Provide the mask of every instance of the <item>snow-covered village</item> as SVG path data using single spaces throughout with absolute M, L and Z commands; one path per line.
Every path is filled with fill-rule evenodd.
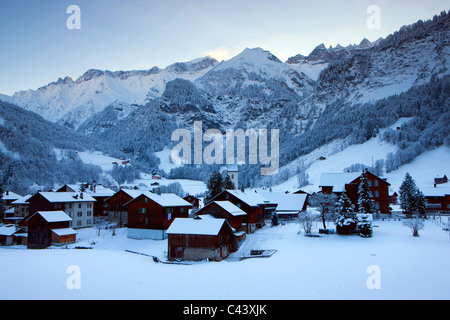
M 0 300 L 225 300 L 446 300 L 450 298 L 450 201 L 449 14 L 443 8 L 420 19 L 407 19 L 401 26 L 375 33 L 379 17 L 388 19 L 392 4 L 378 7 L 368 4 L 361 5 L 364 31 L 369 35 L 348 45 L 315 43 L 309 51 L 285 56 L 268 43 L 255 41 L 259 46 L 226 51 L 226 56 L 204 50 L 203 57 L 167 64 L 166 68 L 123 64 L 122 71 L 109 71 L 108 62 L 91 58 L 101 69 L 84 68 L 77 79 L 67 76 L 33 90 L 30 82 L 15 89 L 3 80 L 0 86 L 0 131 Z M 99 9 L 93 1 L 70 6 L 44 2 L 38 11 L 61 11 L 65 38 L 77 33 L 85 38 L 97 26 L 89 15 Z M 145 1 L 117 6 L 134 17 L 134 28 L 144 27 L 136 8 L 147 9 Z M 52 77 L 49 65 L 60 60 L 56 58 L 47 62 L 48 74 L 40 73 L 40 82 Z M 0 60 L 12 59 L 13 46 L 0 54 Z M 267 314 L 263 306 L 254 305 L 252 311 Z M 20 16 L 19 5 L 10 4 L 10 10 Z M 1 23 L 11 30 L 15 22 L 8 19 Z M 185 313 L 200 312 L 191 305 Z M 77 72 L 59 67 L 62 73 Z M 240 3 L 243 13 L 251 9 Z M 426 14 L 418 4 L 417 13 Z M 263 7 L 275 9 L 264 1 Z M 431 1 L 440 9 L 440 1 Z

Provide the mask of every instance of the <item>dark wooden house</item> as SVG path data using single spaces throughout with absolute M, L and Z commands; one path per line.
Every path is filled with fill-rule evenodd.
M 51 245 L 63 245 L 75 242 L 77 232 L 68 226 L 72 220 L 64 211 L 38 211 L 26 218 L 28 227 L 28 238 L 27 249 L 44 249 Z
M 204 207 L 197 212 L 196 215 L 200 216 L 208 214 L 216 218 L 221 218 L 226 219 L 232 228 L 239 231 L 246 229 L 247 219 L 247 213 L 229 201 L 211 201 Z
M 183 199 L 192 204 L 194 208 L 199 208 L 200 204 L 200 199 L 191 195 L 188 195 L 183 198 Z
M 237 246 L 232 228 L 225 219 L 219 219 L 211 218 L 207 219 L 195 218 L 176 218 L 167 231 L 168 237 L 168 260 L 186 260 L 199 261 L 207 259 L 215 261 L 219 261 L 225 258 L 232 252 L 237 250 Z
M 128 237 L 135 239 L 150 239 L 161 240 L 167 238 L 166 231 L 175 218 L 188 218 L 189 214 L 189 209 L 192 209 L 193 205 L 175 194 L 167 193 L 158 194 L 145 191 L 135 198 L 124 204 L 127 208 L 128 212 Z
M 105 200 L 107 206 L 108 216 L 108 220 L 112 222 L 117 222 L 121 226 L 126 226 L 128 222 L 128 210 L 125 204 L 129 202 L 138 196 L 142 194 L 142 190 L 121 189 L 110 197 Z
M 321 175 L 319 186 L 321 188 L 321 192 L 327 194 L 334 193 L 338 195 L 345 193 L 355 206 L 356 210 L 358 209 L 358 188 L 361 181 L 361 173 L 325 173 Z M 389 214 L 389 187 L 390 185 L 386 180 L 375 175 L 370 172 L 367 172 L 367 177 L 370 189 L 377 212 L 384 214 Z
M 425 197 L 427 201 L 427 205 L 426 210 L 429 213 L 442 213 L 446 214 L 450 213 L 450 187 L 441 187 L 426 187 L 420 188 Z
M 265 211 L 272 209 L 277 206 L 257 193 L 238 190 L 225 190 L 215 197 L 210 201 L 229 201 L 242 210 L 247 213 L 247 218 L 246 233 L 253 233 L 257 229 L 263 227 L 265 224 Z

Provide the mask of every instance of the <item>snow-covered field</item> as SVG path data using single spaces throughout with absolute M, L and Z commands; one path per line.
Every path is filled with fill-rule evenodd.
M 450 236 L 431 221 L 427 221 L 418 238 L 413 238 L 410 230 L 398 221 L 374 221 L 374 236 L 367 239 L 356 236 L 327 235 L 317 238 L 310 238 L 298 233 L 300 225 L 292 223 L 272 228 L 268 226 L 248 236 L 239 252 L 220 262 L 206 262 L 189 265 L 178 265 L 155 263 L 150 257 L 125 252 L 126 249 L 153 255 L 165 259 L 168 241 L 134 240 L 126 238 L 126 229 L 119 229 L 113 238 L 111 230 L 105 230 L 98 238 L 94 229 L 79 230 L 77 246 L 90 246 L 94 241 L 93 250 L 57 249 L 27 250 L 22 246 L 0 248 L 0 299 L 182 299 L 190 300 L 207 299 L 220 300 L 263 299 L 280 300 L 303 299 L 450 299 L 450 278 L 447 273 L 450 268 Z M 279 250 L 269 258 L 258 258 L 239 261 L 235 258 L 253 248 Z M 73 275 L 69 266 L 79 267 L 80 289 L 68 289 L 67 282 Z M 378 276 L 380 288 L 369 289 L 366 283 Z

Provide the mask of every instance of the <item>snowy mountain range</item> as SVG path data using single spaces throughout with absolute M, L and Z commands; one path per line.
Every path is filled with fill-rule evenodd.
M 76 130 L 78 134 L 109 143 L 107 147 L 124 153 L 150 169 L 158 164 L 154 154 L 169 146 L 171 133 L 176 127 L 189 127 L 197 120 L 202 120 L 204 129 L 215 128 L 222 130 L 241 128 L 278 128 L 282 132 L 281 143 L 285 145 L 282 157 L 286 162 L 302 154 L 298 146 L 308 143 L 312 146 L 319 146 L 329 142 L 325 139 L 316 141 L 318 134 L 307 142 L 301 141 L 302 135 L 308 136 L 319 119 L 316 129 L 337 115 L 347 112 L 362 117 L 360 127 L 369 120 L 358 113 L 364 108 L 368 109 L 381 100 L 427 84 L 433 80 L 446 78 L 450 73 L 449 14 L 444 12 L 425 22 L 421 21 L 401 29 L 388 37 L 371 42 L 364 38 L 358 45 L 326 47 L 322 44 L 318 46 L 307 56 L 297 55 L 283 62 L 271 53 L 261 48 L 249 48 L 227 61 L 219 62 L 209 57 L 173 64 L 164 69 L 154 67 L 148 70 L 120 71 L 106 71 L 91 69 L 75 80 L 68 76 L 35 90 L 20 91 L 11 96 L 0 95 L 0 99 L 36 113 L 48 121 Z M 365 136 L 369 138 L 371 134 L 362 134 L 348 131 L 356 137 Z M 328 127 L 329 132 L 340 128 Z

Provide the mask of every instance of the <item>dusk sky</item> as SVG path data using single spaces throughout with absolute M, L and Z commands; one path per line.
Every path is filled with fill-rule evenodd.
M 10 95 L 19 90 L 34 89 L 68 75 L 76 79 L 88 69 L 115 70 L 149 69 L 154 66 L 162 68 L 175 62 L 186 61 L 209 55 L 221 60 L 234 56 L 246 48 L 260 47 L 271 52 L 283 61 L 299 53 L 307 56 L 318 44 L 333 45 L 340 44 L 344 46 L 360 42 L 364 37 L 372 41 L 394 32 L 404 25 L 413 23 L 420 19 L 427 20 L 444 10 L 448 10 L 448 0 L 345 0 L 341 1 L 323 0 L 314 1 L 288 0 L 169 0 L 165 1 L 143 0 L 41 0 L 37 1 L 21 0 L 0 0 L 0 92 Z M 71 14 L 66 12 L 69 5 L 78 5 L 81 11 L 81 29 L 69 30 L 66 23 Z M 367 28 L 367 21 L 371 14 L 366 11 L 371 4 L 380 7 L 380 29 Z

